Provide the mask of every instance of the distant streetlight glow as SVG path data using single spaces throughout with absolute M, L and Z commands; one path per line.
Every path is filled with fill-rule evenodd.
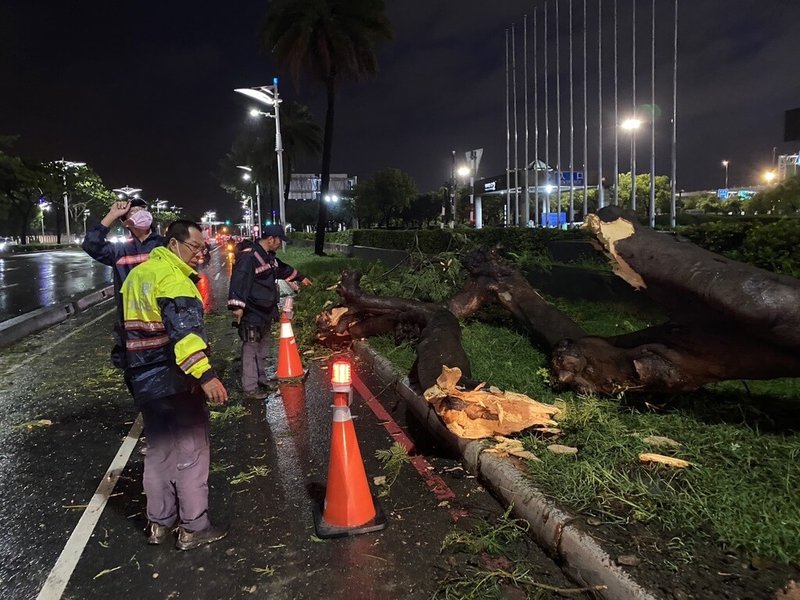
M 725 170 L 725 189 L 728 189 L 728 171 L 729 161 L 727 160 L 722 160 L 722 162 L 721 163 Z
M 626 130 L 635 130 L 639 128 L 642 124 L 642 120 L 635 118 L 628 118 L 621 123 L 621 127 Z
M 458 168 L 457 173 L 460 177 L 465 178 L 469 176 L 471 172 L 470 168 L 465 165 L 463 165 Z
M 775 172 L 770 170 L 763 173 L 763 179 L 769 184 L 771 183 L 775 180 L 777 176 Z

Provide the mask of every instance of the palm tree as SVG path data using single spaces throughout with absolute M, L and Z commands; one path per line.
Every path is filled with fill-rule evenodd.
M 279 68 L 289 72 L 296 85 L 303 74 L 324 84 L 327 95 L 327 102 L 321 172 L 321 198 L 327 193 L 329 188 L 335 101 L 337 86 L 341 80 L 359 81 L 375 76 L 377 72 L 376 46 L 379 42 L 390 40 L 393 35 L 386 13 L 384 0 L 276 0 L 270 4 L 262 30 L 262 40 L 265 48 L 273 54 Z M 315 254 L 323 255 L 327 212 L 325 202 L 319 201 L 315 245 Z

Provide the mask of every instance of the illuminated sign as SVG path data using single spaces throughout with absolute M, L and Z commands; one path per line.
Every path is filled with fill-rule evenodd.
M 495 191 L 496 189 L 496 181 L 492 181 L 484 184 L 484 191 Z

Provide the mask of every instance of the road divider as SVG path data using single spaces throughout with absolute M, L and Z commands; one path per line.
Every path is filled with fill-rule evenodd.
M 84 311 L 90 307 L 100 303 L 113 297 L 113 286 L 109 286 L 99 290 L 95 291 L 73 302 L 63 303 L 48 307 L 44 307 L 13 318 L 0 323 L 0 348 L 7 347 L 29 335 L 43 330 L 65 321 L 74 314 Z

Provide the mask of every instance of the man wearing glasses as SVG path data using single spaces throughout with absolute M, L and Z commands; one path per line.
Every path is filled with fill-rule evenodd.
M 205 247 L 201 229 L 195 222 L 180 220 L 171 223 L 166 232 L 166 247 L 155 248 L 147 261 L 132 270 L 123 284 L 121 291 L 124 313 L 124 339 L 126 351 L 126 377 L 137 406 L 141 410 L 148 441 L 148 449 L 144 461 L 143 487 L 147 498 L 147 541 L 151 544 L 163 544 L 177 526 L 178 532 L 176 547 L 180 550 L 188 550 L 220 539 L 227 534 L 227 529 L 213 525 L 208 517 L 209 415 L 206 399 L 213 404 L 225 404 L 228 393 L 211 366 L 204 323 L 202 298 L 195 284 L 197 276 L 195 269 L 200 262 Z

